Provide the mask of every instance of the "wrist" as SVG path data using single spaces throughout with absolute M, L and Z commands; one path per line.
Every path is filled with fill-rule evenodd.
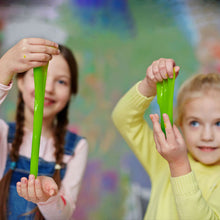
M 182 161 L 177 161 L 170 163 L 169 162 L 169 166 L 171 174 L 172 177 L 176 177 L 185 175 L 191 172 L 191 168 L 188 158 L 187 158 Z
M 14 73 L 9 70 L 8 67 L 9 65 L 7 63 L 3 63 L 5 62 L 1 60 L 4 58 L 1 58 L 0 61 L 0 83 L 5 85 L 9 85 L 11 82 L 13 78 L 14 74 Z
M 150 85 L 148 84 L 150 83 L 148 83 L 146 78 L 144 78 L 141 82 L 138 87 L 139 92 L 143 95 L 147 97 L 151 97 L 156 95 L 156 87 L 154 87 Z

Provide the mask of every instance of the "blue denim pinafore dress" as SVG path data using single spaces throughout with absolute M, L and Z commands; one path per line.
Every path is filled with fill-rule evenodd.
M 15 167 L 11 167 L 13 163 L 12 162 L 9 156 L 8 156 L 5 169 L 4 174 L 11 168 L 14 168 L 10 185 L 8 201 L 7 212 L 7 220 L 27 220 L 34 219 L 35 212 L 27 215 L 22 215 L 29 212 L 33 210 L 37 205 L 26 200 L 18 195 L 16 189 L 16 184 L 23 176 L 28 178 L 30 169 L 30 158 L 25 157 L 21 155 L 16 163 Z M 64 154 L 69 155 L 73 155 L 75 148 L 77 144 L 82 138 L 74 133 L 67 131 L 65 139 Z M 52 177 L 55 170 L 55 162 L 48 162 L 39 157 L 38 175 L 41 176 L 43 175 Z M 15 123 L 8 123 L 9 127 L 8 138 L 8 143 L 12 143 L 14 137 L 15 131 Z M 60 170 L 61 180 L 64 177 L 66 169 L 66 164 L 64 164 Z

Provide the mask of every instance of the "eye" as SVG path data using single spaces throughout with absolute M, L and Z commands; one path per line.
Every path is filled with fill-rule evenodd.
M 218 121 L 217 123 L 216 121 L 216 126 L 220 127 L 220 121 Z
M 58 83 L 63 85 L 67 85 L 67 82 L 64 80 L 58 80 Z
M 197 121 L 191 121 L 190 124 L 192 127 L 198 127 L 199 126 L 199 122 Z

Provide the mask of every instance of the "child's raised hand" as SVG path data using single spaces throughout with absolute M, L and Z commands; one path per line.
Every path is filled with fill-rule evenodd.
M 1 68 L 0 82 L 5 84 L 12 79 L 13 75 L 17 73 L 24 72 L 32 68 L 47 65 L 48 61 L 52 59 L 52 55 L 56 55 L 59 54 L 58 44 L 54 42 L 45 39 L 37 38 L 27 38 L 21 40 L 4 54 L 0 60 L 0 70 Z
M 190 172 L 191 170 L 187 154 L 187 150 L 184 139 L 183 138 L 178 129 L 174 124 L 172 128 L 168 115 L 166 114 L 163 115 L 164 123 L 165 124 L 166 138 L 161 128 L 161 126 L 159 122 L 159 116 L 156 114 L 151 114 L 150 117 L 153 124 L 153 128 L 154 138 L 157 150 L 161 155 L 163 157 L 168 161 L 170 167 L 171 175 L 174 177 L 184 175 Z
M 156 86 L 157 82 L 162 82 L 162 80 L 173 77 L 173 68 L 175 69 L 176 75 L 177 76 L 179 72 L 180 68 L 179 66 L 176 66 L 175 61 L 172 59 L 160 58 L 152 63 L 147 69 L 146 73 L 146 77 L 142 81 L 139 86 L 139 91 L 144 95 L 148 97 L 156 95 Z
M 17 182 L 16 188 L 17 188 L 18 195 L 29 201 L 33 202 L 34 203 L 43 202 L 47 201 L 50 197 L 55 196 L 58 192 L 58 187 L 53 178 L 45 176 L 39 176 L 35 179 L 34 175 L 29 175 L 29 179 L 22 177 L 20 182 Z

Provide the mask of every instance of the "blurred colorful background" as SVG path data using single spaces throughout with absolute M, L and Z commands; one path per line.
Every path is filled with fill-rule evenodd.
M 43 37 L 66 45 L 73 50 L 79 64 L 80 77 L 79 81 L 80 87 L 79 95 L 72 100 L 70 112 L 70 128 L 88 139 L 90 148 L 88 164 L 86 170 L 73 219 L 78 220 L 142 220 L 150 197 L 150 182 L 147 175 L 125 142 L 114 127 L 111 118 L 111 113 L 119 98 L 135 83 L 144 78 L 147 67 L 156 59 L 162 57 L 174 59 L 181 68 L 180 74 L 176 82 L 175 91 L 183 81 L 191 75 L 200 72 L 220 72 L 220 3 L 216 0 L 131 0 L 30 0 L 0 0 L 0 55 L 24 37 Z M 16 86 L 14 86 L 7 99 L 0 107 L 0 116 L 8 121 L 14 120 L 16 101 Z M 145 115 L 148 122 L 148 112 L 159 112 L 158 106 L 155 99 Z

